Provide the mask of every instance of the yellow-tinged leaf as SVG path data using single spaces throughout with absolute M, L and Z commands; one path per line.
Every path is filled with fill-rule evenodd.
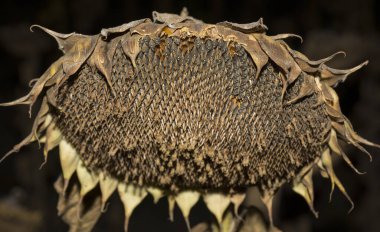
M 59 145 L 59 144 L 62 139 L 62 135 L 58 128 L 55 125 L 55 123 L 50 123 L 50 124 L 47 129 L 46 134 L 46 140 L 44 148 L 44 161 L 42 165 L 41 164 L 41 168 L 47 161 L 48 152 L 54 148 Z
M 65 140 L 64 139 L 60 142 L 59 146 L 60 154 L 59 153 L 60 159 L 60 161 L 62 169 L 63 177 L 65 181 L 68 181 L 74 173 L 78 166 L 79 160 L 80 160 L 78 155 L 74 148 Z
M 316 212 L 313 205 L 314 199 L 314 191 L 313 186 L 312 175 L 313 173 L 311 168 L 306 174 L 298 180 L 293 181 L 293 188 L 292 186 L 293 191 L 297 193 L 303 197 L 309 206 L 311 211 L 312 211 L 316 218 L 318 218 L 318 212 Z
M 190 225 L 189 218 L 190 212 L 192 208 L 198 201 L 200 197 L 200 195 L 198 192 L 194 191 L 183 191 L 185 192 L 180 192 L 175 198 L 175 200 L 183 215 L 185 219 L 187 226 L 190 232 Z
M 108 199 L 116 189 L 118 184 L 118 181 L 115 179 L 101 172 L 99 175 L 99 182 L 100 188 L 102 195 L 102 210 L 105 210 L 105 205 Z
M 342 156 L 345 161 L 356 173 L 360 174 L 364 174 L 356 169 L 356 168 L 352 163 L 343 150 L 339 144 L 336 132 L 334 129 L 331 129 L 330 137 L 329 142 L 328 141 L 329 146 L 333 152 L 341 156 Z
M 233 228 L 236 229 L 231 231 L 237 231 L 236 228 L 239 228 L 238 232 L 269 232 L 269 231 L 273 232 L 273 229 L 269 230 L 268 226 L 261 212 L 258 208 L 251 206 L 250 207 L 244 208 L 244 209 L 241 214 L 241 218 L 239 218 L 235 220 L 237 225 Z
M 335 182 L 333 179 L 333 178 L 335 175 L 332 164 L 332 162 L 330 153 L 330 149 L 326 149 L 323 153 L 321 159 L 323 167 L 330 179 L 331 183 L 330 198 L 330 202 L 332 199 L 332 194 L 335 188 Z
M 240 206 L 243 202 L 245 199 L 246 194 L 245 193 L 239 194 L 241 193 L 236 193 L 231 196 L 231 201 L 234 205 L 234 212 L 236 216 L 238 215 L 238 211 Z
M 127 232 L 128 228 L 129 219 L 132 214 L 134 210 L 142 201 L 146 196 L 147 192 L 144 188 L 133 185 L 123 183 L 119 183 L 118 188 L 119 195 L 122 202 L 124 206 L 125 216 L 125 226 L 124 228 Z
M 230 204 L 231 203 L 230 198 L 229 196 L 224 194 L 218 193 L 208 193 L 203 196 L 204 201 L 206 205 L 210 211 L 216 218 L 219 225 L 221 225 L 223 217 L 223 215 L 225 211 Z
M 152 187 L 148 187 L 150 188 L 147 188 L 147 191 L 152 195 L 154 203 L 156 204 L 164 195 L 163 191 L 157 188 Z
M 320 173 L 323 178 L 329 179 L 329 174 L 328 176 L 327 172 L 322 163 L 322 160 L 319 160 L 317 163 L 317 165 L 319 169 Z
M 170 195 L 167 197 L 168 201 L 169 216 L 169 220 L 173 222 L 174 220 L 174 212 L 175 202 L 175 198 L 172 196 Z
M 91 197 L 83 200 L 83 199 L 80 195 L 80 187 L 77 179 L 73 179 L 70 184 L 69 190 L 67 193 L 65 187 L 65 181 L 61 175 L 55 183 L 54 186 L 59 195 L 58 203 L 57 207 L 58 213 L 62 218 L 70 227 L 69 232 L 91 232 L 101 214 L 101 199 L 100 194 L 91 195 Z
M 84 196 L 96 186 L 99 180 L 98 176 L 94 173 L 86 168 L 81 160 L 78 163 L 77 170 L 76 168 L 78 178 L 81 185 L 80 195 L 83 197 Z
M 234 220 L 234 216 L 230 209 L 226 213 L 225 217 L 224 217 L 222 222 L 220 226 L 220 232 L 230 232 L 236 230 L 236 221 Z
M 353 210 L 354 206 L 354 204 L 353 202 L 347 193 L 344 187 L 340 181 L 335 174 L 333 167 L 330 153 L 330 149 L 326 149 L 324 153 L 322 155 L 322 163 L 326 171 L 330 178 L 332 186 L 330 194 L 330 202 L 332 198 L 333 189 L 334 191 L 334 186 L 336 185 L 342 193 L 347 199 L 350 202 L 351 206 L 349 212 Z

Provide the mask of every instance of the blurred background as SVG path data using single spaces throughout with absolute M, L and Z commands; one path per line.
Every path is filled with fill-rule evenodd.
M 29 81 L 40 76 L 49 65 L 61 55 L 54 40 L 39 31 L 31 33 L 28 28 L 33 24 L 39 24 L 59 32 L 68 33 L 74 31 L 84 34 L 98 34 L 102 28 L 115 26 L 137 19 L 150 17 L 153 10 L 161 12 L 179 13 L 183 6 L 187 7 L 191 15 L 206 22 L 213 23 L 226 20 L 241 23 L 256 21 L 260 17 L 264 17 L 264 22 L 269 28 L 268 34 L 293 33 L 301 35 L 304 39 L 303 45 L 296 39 L 287 41 L 292 47 L 300 50 L 312 59 L 323 58 L 339 50 L 347 52 L 346 59 L 342 56 L 329 63 L 334 68 L 350 68 L 368 59 L 370 64 L 354 74 L 343 84 L 337 87 L 343 111 L 351 120 L 357 132 L 370 140 L 380 143 L 380 18 L 379 9 L 380 1 L 372 0 L 349 1 L 345 0 L 332 1 L 328 0 L 261 1 L 243 0 L 226 1 L 206 0 L 199 1 L 161 0 L 152 1 L 142 0 L 129 1 L 125 0 L 2 0 L 0 14 L 0 102 L 12 100 L 25 95 L 29 90 Z M 350 204 L 338 190 L 334 192 L 332 202 L 329 204 L 330 183 L 319 175 L 314 175 L 314 181 L 316 194 L 315 207 L 321 217 L 315 218 L 302 198 L 291 192 L 289 186 L 284 187 L 276 199 L 274 212 L 275 224 L 285 231 L 364 231 L 371 232 L 380 231 L 380 150 L 370 149 L 374 158 L 371 164 L 366 156 L 349 146 L 345 146 L 346 151 L 359 170 L 366 171 L 366 175 L 357 175 L 339 159 L 334 162 L 337 174 L 355 203 L 355 208 L 349 215 Z M 43 160 L 42 152 L 35 143 L 23 149 L 0 164 L 0 231 L 67 231 L 67 227 L 56 214 L 56 205 L 58 197 L 52 185 L 61 171 L 56 150 L 49 157 L 48 163 L 39 171 L 39 167 Z M 156 206 L 149 196 L 135 211 L 130 222 L 130 231 L 186 231 L 184 220 L 176 208 L 174 224 L 168 220 L 167 201 L 162 199 Z M 0 108 L 0 154 L 4 154 L 28 134 L 31 128 L 32 120 L 28 118 L 27 107 L 20 106 L 9 108 Z M 107 210 L 96 226 L 95 231 L 123 231 L 123 209 L 115 194 Z M 211 218 L 202 202 L 192 212 L 190 220 L 194 224 Z

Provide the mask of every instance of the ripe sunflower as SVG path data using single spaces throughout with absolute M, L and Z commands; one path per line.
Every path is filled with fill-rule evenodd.
M 368 63 L 366 62 L 346 71 L 329 68 L 325 63 L 341 52 L 314 62 L 301 53 L 290 48 L 283 40 L 289 37 L 299 37 L 291 34 L 268 36 L 262 20 L 248 24 L 225 22 L 208 24 L 184 14 L 179 15 L 153 12 L 153 20 L 143 19 L 112 28 L 103 29 L 99 35 L 61 34 L 37 25 L 31 26 L 42 30 L 54 38 L 64 54 L 36 80 L 29 94 L 1 106 L 30 105 L 30 110 L 38 97 L 42 97 L 42 104 L 36 117 L 30 135 L 12 149 L 5 157 L 34 141 L 44 144 L 45 162 L 50 150 L 59 146 L 62 174 L 55 186 L 60 196 L 58 206 L 59 212 L 72 230 L 87 231 L 92 229 L 113 192 L 118 191 L 125 210 L 125 230 L 133 211 L 149 193 L 157 202 L 163 195 L 167 197 L 171 214 L 176 204 L 180 208 L 190 229 L 188 218 L 193 206 L 202 198 L 223 231 L 230 225 L 232 214 L 224 213 L 232 203 L 236 215 L 249 187 L 256 186 L 268 210 L 272 228 L 271 205 L 276 192 L 284 183 L 291 183 L 295 192 L 303 196 L 314 214 L 313 202 L 314 196 L 312 175 L 317 169 L 325 178 L 330 178 L 333 190 L 335 186 L 353 203 L 334 172 L 330 155 L 337 154 L 357 172 L 339 144 L 339 139 L 353 145 L 369 154 L 361 144 L 380 147 L 355 133 L 350 122 L 341 112 L 338 97 L 333 88 L 350 74 Z M 89 196 L 98 185 L 101 193 Z

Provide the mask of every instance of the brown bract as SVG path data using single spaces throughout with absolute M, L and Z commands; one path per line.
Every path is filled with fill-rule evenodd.
M 125 207 L 126 227 L 134 208 L 150 193 L 156 201 L 164 195 L 168 195 L 170 210 L 176 203 L 183 213 L 189 226 L 188 217 L 191 209 L 202 196 L 206 204 L 220 225 L 225 225 L 223 214 L 230 204 L 235 204 L 235 214 L 244 198 L 244 189 L 257 185 L 271 216 L 271 203 L 276 190 L 286 182 L 291 182 L 294 191 L 303 196 L 314 214 L 312 172 L 317 169 L 332 182 L 332 191 L 335 185 L 350 199 L 332 167 L 331 153 L 339 155 L 358 173 L 338 143 L 338 138 L 369 154 L 362 145 L 379 146 L 366 140 L 355 133 L 350 122 L 341 112 L 338 97 L 333 88 L 367 63 L 363 63 L 351 69 L 339 70 L 328 67 L 326 63 L 341 52 L 313 62 L 300 52 L 292 50 L 283 39 L 299 36 L 288 34 L 266 36 L 267 29 L 262 20 L 247 24 L 224 22 L 216 24 L 206 24 L 185 14 L 179 15 L 153 12 L 153 21 L 146 19 L 137 20 L 114 28 L 103 29 L 99 35 L 88 36 L 75 33 L 61 34 L 37 25 L 30 27 L 40 29 L 55 38 L 64 55 L 51 65 L 47 70 L 34 84 L 30 92 L 20 99 L 0 105 L 7 106 L 26 104 L 31 108 L 43 91 L 42 104 L 34 122 L 31 133 L 11 150 L 3 159 L 22 147 L 36 140 L 45 144 L 44 150 L 45 162 L 49 151 L 59 145 L 63 176 L 58 180 L 56 188 L 60 195 L 59 211 L 75 231 L 90 231 L 110 195 L 117 190 Z M 117 115 L 116 119 L 105 121 L 112 131 L 132 132 L 141 130 L 146 137 L 160 146 L 155 150 L 144 150 L 141 140 L 145 137 L 126 137 L 122 144 L 102 144 L 97 134 L 91 142 L 79 140 L 86 130 L 101 134 L 105 129 L 87 118 L 80 118 L 90 112 L 78 113 L 87 107 L 77 106 L 73 97 L 79 90 L 71 86 L 86 86 L 90 80 L 96 91 L 83 93 L 96 98 L 104 111 L 99 117 L 107 119 Z M 197 138 L 189 138 L 185 144 L 168 138 L 176 131 L 161 130 L 145 131 L 143 126 L 157 118 L 176 124 L 187 109 L 194 109 L 200 104 L 199 99 L 205 100 L 204 107 L 216 106 L 222 116 L 202 123 L 206 126 L 199 127 L 197 119 L 191 118 L 184 123 L 188 131 L 180 133 L 176 138 L 184 137 L 194 126 L 201 128 Z M 127 78 L 147 77 L 161 85 L 167 84 L 170 94 L 165 95 L 165 89 L 154 89 L 154 84 L 139 86 L 146 91 L 144 97 L 150 101 L 150 90 L 171 100 L 173 114 L 161 109 L 157 113 L 147 111 L 146 115 L 139 116 L 124 96 L 134 95 L 132 86 L 127 93 L 121 91 L 129 83 Z M 249 98 L 239 91 L 226 94 L 226 102 L 207 94 L 219 88 L 228 93 L 228 76 L 222 76 L 214 80 L 226 85 L 218 85 L 209 81 L 223 69 L 230 75 L 234 71 L 249 70 L 246 82 L 250 84 L 245 92 L 255 97 Z M 206 86 L 195 81 L 189 88 L 196 92 L 186 92 L 182 85 L 182 80 L 166 83 L 170 78 L 193 77 L 190 73 L 196 73 Z M 245 151 L 237 149 L 244 145 L 241 141 L 251 128 L 257 132 L 252 134 L 252 148 Z M 86 196 L 96 191 L 95 186 L 100 186 L 100 192 L 93 197 L 88 211 L 83 212 Z M 130 125 L 125 116 L 146 118 L 143 124 Z M 205 127 L 210 135 L 210 141 L 201 140 Z M 188 62 L 173 55 L 191 54 Z M 174 162 L 185 162 L 173 169 L 166 156 Z M 230 82 L 234 89 L 234 82 L 243 80 L 238 76 Z M 169 55 L 167 46 L 177 46 Z M 144 103 L 136 93 L 132 99 Z M 88 149 L 98 150 L 98 145 L 101 152 L 92 154 Z M 199 168 L 200 173 L 190 172 L 191 168 Z M 262 113 L 267 108 L 279 111 Z M 158 161 L 148 162 L 156 158 L 148 154 L 155 154 Z M 212 127 L 214 120 L 220 127 Z M 222 144 L 223 152 L 216 144 Z M 236 132 L 233 137 L 228 131 Z M 160 71 L 160 64 L 166 68 Z M 228 109 L 222 109 L 225 102 Z M 224 62 L 221 67 L 217 60 Z

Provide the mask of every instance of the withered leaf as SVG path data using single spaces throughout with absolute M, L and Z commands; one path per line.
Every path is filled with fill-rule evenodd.
M 58 206 L 57 205 L 58 214 L 62 216 L 63 220 L 70 226 L 70 232 L 90 232 L 95 225 L 97 221 L 101 214 L 101 199 L 100 194 L 92 194 L 81 200 L 80 189 L 80 185 L 76 179 L 72 178 L 65 194 L 64 189 L 64 180 L 61 175 L 55 183 L 55 188 L 59 195 Z

